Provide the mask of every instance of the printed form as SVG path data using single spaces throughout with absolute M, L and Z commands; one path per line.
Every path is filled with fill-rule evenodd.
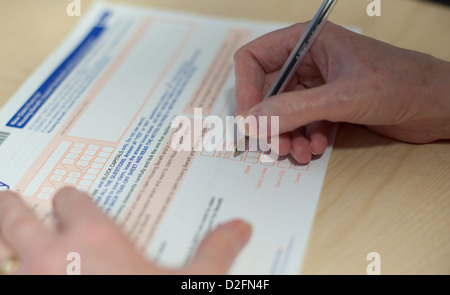
M 10 189 L 20 194 L 47 225 L 52 222 L 52 197 L 61 186 L 72 186 L 89 193 L 97 205 L 113 219 L 148 258 L 168 266 L 179 266 L 189 261 L 205 234 L 219 224 L 240 217 L 253 225 L 252 237 L 231 268 L 230 274 L 299 274 L 332 147 L 328 147 L 323 156 L 307 165 L 297 165 L 288 159 L 264 161 L 265 154 L 260 152 L 246 152 L 235 158 L 234 152 L 223 150 L 175 151 L 170 144 L 177 129 L 170 126 L 176 115 L 186 116 L 194 124 L 213 115 L 222 118 L 235 115 L 233 55 L 238 48 L 255 38 L 283 26 L 279 24 L 241 21 L 102 3 L 96 3 L 66 40 L 30 78 L 0 112 L 0 182 L 2 189 Z M 195 114 L 196 108 L 201 108 L 203 118 Z M 330 136 L 330 143 L 334 140 L 335 129 Z M 210 142 L 221 144 L 221 138 Z M 193 146 L 199 143 L 194 137 Z

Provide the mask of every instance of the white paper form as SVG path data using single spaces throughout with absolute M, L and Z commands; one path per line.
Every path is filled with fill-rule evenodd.
M 332 147 L 328 147 L 322 157 L 305 166 L 295 165 L 286 158 L 272 163 L 263 161 L 264 153 L 248 151 L 235 159 L 233 152 L 216 150 L 185 151 L 177 152 L 171 148 L 172 135 L 178 131 L 170 125 L 177 115 L 187 116 L 193 125 L 213 114 L 224 119 L 235 114 L 233 54 L 242 45 L 265 33 L 284 26 L 280 24 L 239 21 L 102 3 L 97 3 L 83 18 L 69 37 L 29 79 L 0 112 L 0 188 L 16 191 L 48 225 L 51 221 L 51 201 L 57 189 L 68 184 L 89 193 L 97 204 L 120 225 L 139 249 L 152 259 L 169 266 L 179 266 L 189 260 L 205 233 L 220 223 L 240 217 L 253 225 L 253 236 L 231 268 L 230 274 L 298 274 L 301 265 Z M 194 116 L 196 107 L 202 109 L 202 117 Z M 332 131 L 329 142 L 335 139 Z

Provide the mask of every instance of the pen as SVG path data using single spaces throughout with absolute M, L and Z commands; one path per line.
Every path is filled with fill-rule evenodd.
M 299 41 L 280 71 L 276 79 L 263 99 L 282 93 L 287 85 L 309 50 L 318 34 L 325 23 L 337 0 L 324 0 L 322 4 L 309 24 L 306 30 L 301 37 Z M 248 149 L 249 136 L 245 135 L 244 139 L 239 141 L 236 145 L 234 156 L 238 156 Z

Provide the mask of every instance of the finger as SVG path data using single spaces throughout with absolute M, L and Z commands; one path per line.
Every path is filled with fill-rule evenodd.
M 237 51 L 236 55 L 243 53 L 250 53 L 249 57 L 258 62 L 258 63 L 266 73 L 270 73 L 279 70 L 285 62 L 297 44 L 299 39 L 309 24 L 305 22 L 303 23 L 298 23 L 285 28 L 279 29 L 268 33 L 248 43 Z
M 278 139 L 274 138 L 274 136 L 271 140 L 270 148 L 271 146 L 271 148 L 277 155 L 284 156 L 289 154 L 291 149 L 291 138 L 289 133 L 286 133 L 278 135 Z
M 302 164 L 306 164 L 310 162 L 311 160 L 311 156 L 310 145 L 309 141 L 304 135 L 302 130 L 298 129 L 292 132 L 291 133 L 291 155 L 298 163 Z
M 2 192 L 0 195 L 0 226 L 2 235 L 4 239 L 15 251 L 20 257 L 30 257 L 37 251 L 41 251 L 44 244 L 47 243 L 51 236 L 51 233 L 43 225 L 26 205 L 19 197 L 19 196 L 11 192 Z
M 251 227 L 247 222 L 236 220 L 227 223 L 218 227 L 206 236 L 199 246 L 195 256 L 191 263 L 186 269 L 190 274 L 226 274 L 234 260 L 240 251 L 249 240 L 251 233 Z
M 263 99 L 263 91 L 265 80 L 265 72 L 257 60 L 255 60 L 251 53 L 246 51 L 240 50 L 235 55 L 235 81 L 236 111 L 237 115 L 243 115 L 247 113 L 249 109 Z
M 274 79 L 276 75 L 270 73 L 280 70 L 286 60 L 295 46 L 299 37 L 306 27 L 306 24 L 296 24 L 296 25 L 269 33 L 253 41 L 239 49 L 234 56 L 235 66 L 235 77 L 236 97 L 237 107 L 236 111 L 238 115 L 244 115 L 253 106 L 263 99 L 265 89 L 268 88 L 270 81 Z M 268 79 L 270 75 L 274 77 Z
M 328 144 L 328 135 L 331 128 L 333 124 L 327 121 L 318 121 L 307 125 L 305 128 L 305 135 L 309 140 L 310 144 L 310 148 L 311 154 L 316 155 L 322 155 L 324 152 Z
M 53 203 L 54 207 L 54 215 L 58 218 L 60 229 L 64 230 L 69 227 L 75 225 L 79 222 L 93 222 L 110 221 L 104 213 L 99 209 L 88 195 L 80 192 L 73 188 L 64 188 L 56 193 Z
M 295 130 L 300 126 L 305 126 L 313 122 L 325 120 L 333 122 L 337 122 L 341 121 L 345 122 L 354 123 L 358 122 L 357 114 L 361 112 L 359 107 L 363 100 L 352 100 L 352 94 L 347 91 L 353 87 L 346 87 L 340 83 L 336 82 L 314 88 L 297 91 L 286 92 L 263 101 L 252 108 L 246 116 L 254 116 L 258 118 L 261 116 L 269 117 L 274 116 L 279 116 L 278 128 L 272 129 L 270 119 L 265 126 L 258 126 L 258 130 L 260 136 L 273 136 L 274 132 L 283 133 L 289 132 Z M 249 133 L 256 132 L 250 128 L 254 127 L 249 125 Z

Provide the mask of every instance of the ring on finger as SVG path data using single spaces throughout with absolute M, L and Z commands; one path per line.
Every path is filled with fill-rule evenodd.
M 19 267 L 20 265 L 20 261 L 16 257 L 12 256 L 0 262 L 0 275 L 10 275 L 16 271 Z

